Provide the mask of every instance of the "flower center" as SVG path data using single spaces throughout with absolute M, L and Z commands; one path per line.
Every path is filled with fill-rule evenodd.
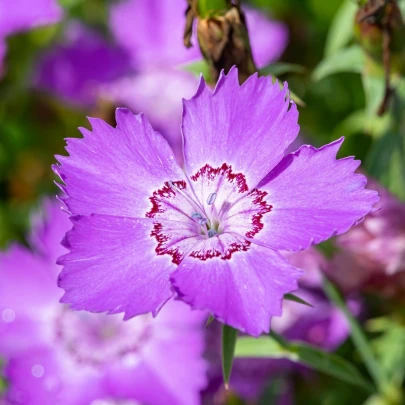
M 215 168 L 207 164 L 200 169 L 186 181 L 167 181 L 161 189 L 154 191 L 150 199 L 152 207 L 144 216 L 154 219 L 154 227 L 150 237 L 155 238 L 157 243 L 155 251 L 159 255 L 170 254 L 175 264 L 179 264 L 187 254 L 204 261 L 218 256 L 225 260 L 230 258 L 234 252 L 248 250 L 252 239 L 264 226 L 262 220 L 263 216 L 271 211 L 272 207 L 266 202 L 267 192 L 256 189 L 249 190 L 245 176 L 241 173 L 234 173 L 231 166 L 225 163 Z
M 123 322 L 119 315 L 114 315 L 94 314 L 86 312 L 77 312 L 64 308 L 60 314 L 56 319 L 55 328 L 57 341 L 71 354 L 76 362 L 89 364 L 97 366 L 119 359 L 128 354 L 138 352 L 140 348 L 150 336 L 150 317 L 146 315 L 139 316 L 127 322 Z

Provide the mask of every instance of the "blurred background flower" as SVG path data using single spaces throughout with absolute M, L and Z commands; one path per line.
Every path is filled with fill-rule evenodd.
M 94 314 L 72 311 L 58 302 L 62 294 L 56 283 L 59 267 L 55 263 L 57 258 L 67 250 L 58 243 L 71 225 L 66 214 L 61 211 L 59 201 L 44 201 L 42 210 L 34 217 L 30 238 L 32 250 L 17 244 L 10 247 L 8 251 L 0 255 L 0 354 L 6 362 L 4 373 L 8 383 L 4 396 L 9 403 L 47 405 L 87 405 L 101 399 L 122 400 L 131 399 L 150 404 L 186 405 L 199 404 L 199 392 L 205 385 L 205 363 L 202 357 L 204 338 L 202 326 L 206 314 L 193 311 L 181 302 L 171 302 L 154 320 L 150 314 L 140 316 L 126 322 L 118 315 Z

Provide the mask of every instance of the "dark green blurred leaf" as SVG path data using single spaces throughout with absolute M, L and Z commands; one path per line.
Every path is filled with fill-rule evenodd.
M 289 293 L 284 295 L 284 299 L 287 300 L 302 304 L 313 308 L 313 305 L 312 305 L 301 298 L 293 294 Z
M 66 8 L 70 8 L 76 6 L 80 3 L 84 1 L 85 0 L 59 0 L 59 4 L 60 3 L 62 7 Z
M 330 75 L 343 72 L 361 73 L 363 70 L 365 62 L 365 57 L 361 48 L 357 45 L 350 46 L 352 47 L 342 49 L 327 57 L 321 61 L 315 69 L 312 75 L 313 80 L 318 81 Z
M 330 301 L 334 303 L 344 314 L 350 326 L 350 331 L 352 339 L 366 366 L 376 385 L 382 390 L 389 385 L 386 377 L 377 360 L 362 329 L 346 305 L 346 304 L 340 293 L 334 285 L 334 284 L 325 278 L 324 281 L 324 290 Z
M 401 200 L 405 201 L 405 116 L 403 112 L 405 111 L 405 81 L 401 80 L 392 98 L 389 114 L 385 114 L 390 118 L 390 124 L 383 135 L 375 141 L 370 151 L 366 161 L 366 167 L 369 173 L 379 181 Z
M 344 0 L 335 15 L 331 23 L 331 24 L 326 41 L 325 48 L 325 56 L 328 57 L 348 44 L 353 37 L 353 32 L 354 20 L 357 9 L 356 3 L 352 0 Z
M 277 404 L 279 399 L 284 397 L 288 392 L 290 387 L 287 381 L 288 376 L 287 378 L 272 378 L 260 398 L 257 405 L 262 405 Z
M 390 130 L 374 142 L 365 162 L 365 166 L 369 174 L 378 180 L 394 194 L 400 199 L 405 200 L 405 177 L 403 145 L 403 141 L 397 132 Z
M 234 357 L 235 350 L 235 346 L 238 334 L 238 330 L 235 329 L 230 326 L 223 324 L 222 327 L 222 369 L 224 382 L 227 389 L 228 387 L 231 375 Z
M 237 340 L 235 352 L 235 357 L 260 358 L 267 358 L 288 359 L 294 362 L 306 365 L 311 368 L 367 390 L 373 393 L 373 388 L 371 384 L 363 378 L 359 371 L 350 363 L 335 354 L 325 352 L 318 348 L 299 342 L 289 342 L 272 332 L 272 336 L 263 336 L 257 339 L 249 337 L 242 337 Z
M 306 69 L 305 67 L 300 65 L 296 64 L 281 62 L 277 62 L 260 69 L 260 73 L 264 75 L 267 75 L 280 76 L 284 74 L 291 73 L 301 73 L 299 74 L 305 73 Z

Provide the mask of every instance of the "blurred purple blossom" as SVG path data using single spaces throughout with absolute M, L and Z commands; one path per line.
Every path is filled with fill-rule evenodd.
M 92 107 L 96 102 L 100 86 L 109 83 L 129 72 L 129 59 L 125 51 L 113 44 L 108 43 L 106 39 L 100 34 L 76 21 L 70 23 L 64 32 L 64 41 L 41 56 L 34 79 L 34 85 L 50 93 L 58 96 L 66 102 L 70 104 L 82 107 Z
M 382 290 L 385 278 L 389 285 L 391 276 L 393 284 L 399 278 L 401 273 L 405 274 L 405 205 L 383 187 L 374 181 L 370 181 L 370 186 L 377 190 L 380 196 L 380 201 L 377 207 L 378 209 L 365 218 L 363 222 L 352 229 L 347 233 L 338 237 L 336 243 L 340 250 L 333 259 L 334 267 L 330 269 L 330 277 L 346 291 L 356 290 L 369 287 L 375 284 Z
M 305 145 L 296 152 L 285 156 L 285 151 L 298 135 L 298 112 L 295 104 L 290 102 L 286 85 L 283 90 L 268 77 L 253 76 L 240 87 L 235 67 L 227 75 L 222 74 L 213 93 L 202 79 L 195 97 L 184 102 L 182 125 L 185 171 L 179 167 L 167 142 L 153 130 L 144 115 L 135 116 L 124 108 L 116 111 L 117 128 L 113 128 L 101 120 L 90 119 L 94 132 L 82 129 L 84 139 L 69 139 L 67 149 L 70 157 L 59 156 L 55 170 L 65 184 L 61 186 L 68 197 L 63 200 L 74 217 L 74 229 L 67 234 L 65 245 L 71 251 L 59 260 L 64 267 L 59 282 L 65 290 L 63 301 L 74 308 L 97 312 L 125 312 L 126 319 L 151 311 L 155 316 L 174 292 L 193 308 L 210 311 L 219 320 L 254 336 L 268 331 L 271 316 L 281 316 L 283 295 L 296 289 L 301 271 L 291 266 L 280 254 L 279 250 L 297 251 L 346 231 L 371 211 L 378 197 L 375 192 L 364 189 L 365 177 L 354 173 L 360 163 L 350 158 L 335 160 L 342 139 L 318 149 Z
M 111 30 L 118 44 L 128 51 L 131 58 L 133 68 L 139 71 L 149 71 L 159 67 L 164 69 L 194 60 L 202 59 L 197 45 L 187 50 L 183 43 L 183 35 L 185 23 L 185 11 L 187 7 L 187 2 L 183 0 L 125 0 L 111 6 L 110 23 Z
M 5 56 L 6 50 L 5 38 L 11 35 L 45 25 L 57 23 L 62 18 L 62 9 L 56 0 L 36 0 L 35 2 L 31 0 L 2 0 L 0 3 L 0 76 L 3 69 L 2 67 L 3 57 Z
M 200 404 L 199 392 L 205 385 L 205 364 L 201 357 L 204 346 L 202 327 L 204 314 L 193 312 L 182 302 L 169 302 L 156 319 L 145 315 L 124 323 L 119 315 L 92 314 L 72 311 L 60 304 L 61 291 L 55 284 L 59 267 L 54 264 L 56 259 L 65 249 L 58 243 L 71 224 L 67 216 L 59 208 L 60 203 L 47 201 L 44 205 L 43 213 L 33 218 L 33 230 L 30 237 L 32 251 L 19 245 L 12 245 L 8 251 L 0 255 L 0 356 L 6 360 L 5 375 L 10 383 L 4 399 L 13 404 L 46 405 L 104 405 L 118 403 L 134 405 L 138 402 L 159 405 Z

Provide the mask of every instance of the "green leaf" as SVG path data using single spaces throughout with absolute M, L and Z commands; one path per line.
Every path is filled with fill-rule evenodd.
M 384 77 L 379 75 L 375 75 L 363 74 L 362 79 L 366 102 L 366 113 L 369 118 L 376 115 L 379 107 L 384 97 L 385 91 L 385 82 Z
M 284 295 L 284 299 L 287 300 L 299 303 L 313 308 L 313 305 L 312 305 L 306 301 L 299 297 L 293 294 L 289 293 Z
M 334 303 L 343 313 L 350 326 L 351 337 L 367 368 L 374 382 L 379 389 L 383 390 L 388 386 L 388 382 L 375 356 L 363 331 L 356 319 L 355 319 L 346 305 L 344 300 L 334 284 L 325 278 L 324 281 L 324 290 L 330 301 Z
M 397 132 L 390 129 L 381 137 L 374 142 L 365 161 L 365 166 L 369 174 L 378 180 L 391 192 L 405 202 L 405 155 L 403 151 L 403 140 Z
M 336 139 L 342 136 L 348 136 L 353 135 L 357 133 L 361 133 L 365 132 L 375 137 L 380 136 L 387 128 L 389 124 L 389 118 L 386 116 L 380 117 L 375 115 L 375 116 L 369 118 L 364 110 L 359 110 L 354 112 L 349 115 L 334 128 L 332 132 L 331 139 Z
M 222 369 L 224 382 L 226 388 L 228 388 L 234 359 L 235 347 L 238 334 L 238 330 L 235 329 L 230 326 L 223 324 L 222 327 Z
M 365 162 L 365 166 L 370 174 L 377 179 L 394 194 L 405 202 L 405 118 L 403 112 L 405 108 L 405 81 L 401 80 L 392 98 L 390 110 L 386 118 L 390 119 L 390 124 L 386 129 L 384 135 L 379 138 L 374 142 Z
M 294 362 L 305 365 L 315 370 L 334 377 L 346 382 L 362 388 L 370 392 L 374 392 L 373 386 L 363 378 L 359 371 L 350 363 L 336 354 L 325 352 L 318 348 L 301 342 L 288 342 L 280 336 L 272 332 L 271 336 L 263 336 L 257 339 L 249 337 L 242 337 L 237 340 L 235 352 L 235 357 L 260 358 L 267 358 L 288 359 Z
M 367 323 L 368 330 L 380 333 L 379 337 L 373 340 L 373 346 L 375 349 L 377 357 L 383 370 L 386 374 L 391 382 L 397 387 L 401 387 L 405 377 L 405 328 L 399 319 L 385 317 L 372 320 Z
M 344 0 L 333 18 L 327 37 L 325 47 L 325 56 L 330 56 L 348 44 L 353 37 L 353 31 L 355 15 L 357 10 L 357 6 L 353 0 Z
M 59 2 L 63 8 L 64 7 L 67 8 L 71 8 L 81 3 L 84 0 L 59 0 Z
M 357 45 L 353 45 L 353 46 L 346 48 L 340 50 L 322 60 L 315 69 L 312 75 L 313 80 L 318 81 L 330 75 L 343 72 L 361 73 L 365 65 L 365 57 L 361 47 Z
M 264 75 L 269 75 L 278 76 L 289 73 L 301 73 L 299 74 L 305 73 L 306 69 L 305 67 L 301 65 L 283 62 L 278 62 L 269 65 L 261 69 L 260 68 L 260 73 Z
M 204 78 L 207 82 L 211 82 L 211 79 L 210 68 L 208 64 L 205 60 L 198 60 L 200 61 L 195 61 L 190 63 L 184 64 L 179 66 L 179 68 L 185 71 L 187 71 L 199 77 L 202 74 Z

